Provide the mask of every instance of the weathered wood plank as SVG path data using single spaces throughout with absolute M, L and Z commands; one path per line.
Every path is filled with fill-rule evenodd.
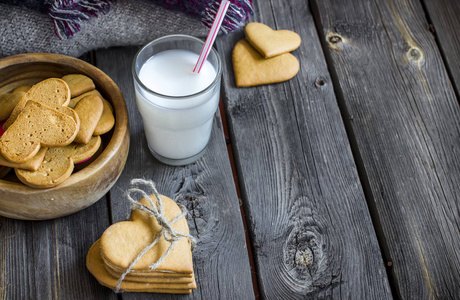
M 249 222 L 257 267 L 261 295 L 268 299 L 295 299 L 300 298 L 317 299 L 332 298 L 355 299 L 388 299 L 392 298 L 378 244 L 354 162 L 321 47 L 307 1 L 257 1 L 255 19 L 276 29 L 288 29 L 296 32 L 303 38 L 300 48 L 292 53 L 300 60 L 301 69 L 296 77 L 286 83 L 248 88 L 236 88 L 233 76 L 231 53 L 236 42 L 243 37 L 243 33 L 229 35 L 218 42 L 218 48 L 225 56 L 224 96 L 243 197 Z
M 104 198 L 91 207 L 70 216 L 48 221 L 22 221 L 0 217 L 0 299 L 116 299 L 108 291 L 95 283 L 92 277 L 86 269 L 85 263 L 86 255 L 94 239 L 98 238 L 108 225 L 108 216 L 107 203 Z
M 214 120 L 212 136 L 205 155 L 197 162 L 185 167 L 170 167 L 157 162 L 149 153 L 143 130 L 141 117 L 136 108 L 133 83 L 131 73 L 131 66 L 136 48 L 114 49 L 98 51 L 96 56 L 97 66 L 107 73 L 120 87 L 127 103 L 129 113 L 131 140 L 130 151 L 125 169 L 117 183 L 111 191 L 113 220 L 116 222 L 124 220 L 129 216 L 129 205 L 123 194 L 129 188 L 131 179 L 136 178 L 150 179 L 157 183 L 159 191 L 185 205 L 189 209 L 188 223 L 192 234 L 198 238 L 199 242 L 193 253 L 194 265 L 198 288 L 189 296 L 181 296 L 181 299 L 254 299 L 249 263 L 239 205 L 231 170 L 219 115 Z M 176 299 L 178 296 L 162 295 L 131 294 L 122 294 L 123 298 L 136 299 Z
M 434 33 L 438 40 L 438 45 L 440 48 L 446 62 L 446 67 L 449 72 L 458 96 L 460 92 L 460 36 L 458 32 L 460 28 L 460 19 L 458 15 L 460 11 L 460 2 L 456 0 L 443 0 L 439 1 L 429 0 L 423 0 L 429 17 L 434 29 Z
M 314 2 L 318 27 L 330 60 L 330 66 L 345 113 L 349 115 L 350 132 L 356 140 L 356 152 L 361 164 L 363 177 L 367 178 L 368 196 L 381 229 L 385 258 L 392 262 L 391 273 L 398 296 L 407 299 L 456 299 L 460 294 L 460 233 L 459 229 L 460 177 L 460 109 L 436 44 L 429 30 L 423 9 L 419 1 L 414 0 L 402 1 L 327 0 Z
M 117 299 L 112 293 L 95 282 L 91 275 L 86 269 L 85 261 L 87 252 L 95 239 L 99 237 L 109 224 L 108 204 L 107 198 L 103 196 L 97 203 L 82 211 L 67 217 L 46 221 L 23 221 L 0 217 L 0 299 Z M 84 57 L 85 60 L 90 61 L 89 55 Z

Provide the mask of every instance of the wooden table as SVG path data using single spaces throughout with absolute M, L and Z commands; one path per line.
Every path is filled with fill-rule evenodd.
M 89 208 L 70 216 L 49 221 L 33 222 L 0 218 L 0 299 L 252 299 L 256 297 L 271 299 L 392 299 L 460 299 L 460 113 L 459 98 L 460 78 L 460 3 L 455 0 L 366 0 L 264 1 L 255 1 L 256 15 L 251 19 L 278 29 L 290 29 L 301 35 L 302 45 L 292 53 L 300 60 L 300 72 L 289 82 L 250 88 L 235 88 L 230 51 L 244 35 L 241 31 L 220 37 L 216 44 L 224 63 L 222 105 L 214 120 L 212 136 L 205 155 L 196 163 L 183 167 L 170 167 L 157 162 L 148 152 L 140 115 L 136 109 L 130 68 L 137 47 L 114 48 L 96 51 L 85 57 L 109 75 L 121 88 L 129 110 L 131 141 L 127 164 L 118 182 L 105 197 Z M 156 182 L 161 193 L 173 197 L 190 209 L 188 224 L 199 242 L 193 256 L 198 288 L 189 297 L 127 293 L 118 295 L 98 284 L 85 267 L 85 257 L 89 248 L 109 225 L 129 218 L 129 204 L 123 195 L 132 178 L 146 178 Z

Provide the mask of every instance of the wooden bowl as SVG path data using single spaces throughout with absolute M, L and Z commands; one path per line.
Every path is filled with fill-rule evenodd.
M 39 189 L 28 187 L 21 183 L 4 180 L 0 180 L 0 215 L 17 219 L 38 220 L 51 219 L 71 214 L 81 210 L 93 204 L 106 194 L 116 181 L 122 172 L 127 158 L 129 147 L 129 132 L 127 108 L 121 92 L 117 86 L 105 73 L 93 66 L 81 60 L 63 55 L 37 53 L 39 54 L 21 54 L 0 59 L 0 93 L 6 93 L 19 86 L 26 85 L 31 85 L 50 77 L 61 77 L 67 74 L 75 73 L 84 74 L 93 80 L 98 90 L 114 107 L 115 125 L 111 132 L 105 134 L 108 138 L 101 153 L 92 163 L 70 176 L 65 182 L 53 188 L 45 189 Z

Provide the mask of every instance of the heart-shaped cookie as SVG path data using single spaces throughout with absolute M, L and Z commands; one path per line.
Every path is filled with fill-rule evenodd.
M 63 80 L 68 84 L 72 98 L 76 97 L 91 90 L 95 89 L 95 87 L 94 83 L 92 79 L 82 74 L 70 74 L 62 77 L 62 81 Z
M 153 271 L 150 266 L 158 261 L 168 250 L 172 244 L 166 240 L 164 235 L 159 235 L 163 229 L 154 217 L 143 211 L 137 209 L 132 212 L 132 221 L 119 222 L 110 226 L 103 234 L 100 240 L 95 242 L 88 253 L 86 263 L 88 269 L 101 284 L 113 289 L 117 287 L 119 279 L 123 277 L 120 287 L 123 291 L 166 293 L 182 293 L 187 294 L 197 287 L 193 273 L 193 266 L 190 241 L 184 237 L 180 238 L 164 259 Z M 160 195 L 163 209 L 163 214 L 166 222 L 170 222 L 182 214 L 181 210 L 174 201 L 167 197 Z M 188 235 L 189 231 L 186 219 L 183 215 L 171 225 L 174 230 Z M 154 241 L 158 241 L 154 246 L 146 251 L 136 262 L 129 273 L 125 277 L 123 274 L 143 250 Z M 138 202 L 147 207 L 152 207 L 146 197 Z M 159 206 L 155 196 L 151 194 L 150 198 L 155 206 Z
M 1 171 L 6 169 L 16 168 L 28 170 L 32 171 L 36 171 L 38 169 L 42 162 L 46 152 L 48 148 L 46 147 L 41 147 L 40 149 L 34 157 L 22 163 L 15 163 L 8 160 L 4 158 L 0 151 L 0 178 L 1 178 L 7 173 L 3 174 Z M 0 122 L 0 137 L 3 135 L 4 131 L 2 127 L 2 126 L 4 122 Z
M 56 110 L 35 101 L 29 100 L 21 111 L 14 123 L 7 129 L 0 139 L 0 150 L 2 155 L 7 159 L 12 162 L 22 163 L 32 158 L 39 150 L 41 146 L 64 146 L 70 144 L 74 139 L 79 129 L 77 124 L 73 118 Z
M 293 51 L 299 47 L 301 42 L 300 36 L 296 33 L 289 30 L 274 30 L 264 24 L 254 22 L 246 25 L 245 28 L 245 32 L 246 38 L 253 47 L 265 58 L 269 58 Z
M 296 57 L 289 53 L 286 53 L 272 58 L 266 59 L 261 56 L 259 52 L 254 49 L 246 40 L 241 40 L 234 46 L 232 57 L 236 83 L 237 87 L 245 87 L 282 82 L 290 79 L 298 73 L 299 69 L 299 63 Z
M 145 292 L 158 293 L 181 294 L 190 294 L 192 289 L 196 289 L 196 285 L 194 277 L 186 279 L 185 283 L 183 278 L 167 278 L 169 277 L 147 278 L 141 277 L 143 281 L 136 280 L 132 281 L 126 276 L 124 281 L 121 284 L 121 290 L 128 292 Z M 88 269 L 98 281 L 102 285 L 107 287 L 113 289 L 117 286 L 120 275 L 114 276 L 108 272 L 104 263 L 101 257 L 100 246 L 100 239 L 93 244 L 87 255 L 86 264 Z
M 11 169 L 10 167 L 2 166 L 0 166 L 0 179 L 7 175 Z
M 101 135 L 111 130 L 115 123 L 115 119 L 113 113 L 113 109 L 110 103 L 105 99 L 103 97 L 97 90 L 94 89 L 90 91 L 73 98 L 72 97 L 68 106 L 72 108 L 75 108 L 79 101 L 87 96 L 96 95 L 102 99 L 103 103 L 103 111 L 98 123 L 94 130 L 93 135 Z
M 87 144 L 92 136 L 101 116 L 103 112 L 104 106 L 102 98 L 96 95 L 92 95 L 85 97 L 77 103 L 74 109 L 78 116 L 80 120 L 80 126 L 79 131 L 73 142 Z
M 101 144 L 101 139 L 99 135 L 91 139 L 89 143 L 83 144 L 73 143 L 69 145 L 61 147 L 53 147 L 48 149 L 45 154 L 42 162 L 36 171 L 31 171 L 20 169 L 15 169 L 15 172 L 20 181 L 29 186 L 37 188 L 47 188 L 56 186 L 62 183 L 71 175 L 74 168 L 74 164 L 85 160 L 92 156 L 99 148 Z
M 0 120 L 7 120 L 15 107 L 25 94 L 25 92 L 21 91 L 17 92 L 15 92 L 4 94 L 0 94 Z
M 14 108 L 9 117 L 3 126 L 5 130 L 9 128 L 14 122 L 29 100 L 32 100 L 40 103 L 52 108 L 56 108 L 62 106 L 66 106 L 70 101 L 70 90 L 66 82 L 60 79 L 56 78 L 49 78 L 38 83 L 31 87 L 25 94 L 17 104 Z
M 37 171 L 40 166 L 41 165 L 45 155 L 48 148 L 46 147 L 41 147 L 40 149 L 35 156 L 28 160 L 22 163 L 17 163 L 11 162 L 3 157 L 4 156 L 0 154 L 0 166 L 4 166 L 6 167 L 22 169 L 32 171 Z
M 122 273 L 131 263 L 142 250 L 154 240 L 162 228 L 157 222 L 156 219 L 152 218 L 146 213 L 139 210 L 135 210 L 132 215 L 132 221 L 121 222 L 111 225 L 103 234 L 101 238 L 101 255 L 105 264 L 118 273 Z M 193 272 L 193 267 L 190 242 L 187 238 L 181 238 L 175 245 L 173 249 L 163 261 L 154 271 L 158 273 L 174 273 L 187 274 L 191 275 Z M 130 272 L 134 274 L 140 272 L 144 273 L 151 272 L 149 266 L 157 261 L 166 252 L 170 245 L 162 236 L 157 244 L 144 254 Z M 176 203 L 166 196 L 161 196 L 164 208 L 164 214 L 167 220 L 170 221 L 182 213 Z M 188 226 L 185 218 L 183 217 L 172 225 L 173 229 L 182 233 L 189 234 Z M 146 200 L 140 200 L 144 205 L 148 205 Z M 155 197 L 151 196 L 152 201 L 156 202 Z
M 22 92 L 26 93 L 31 87 L 32 86 L 25 85 L 24 86 L 20 86 L 16 88 L 12 91 L 12 93 L 17 92 Z
M 93 133 L 93 135 L 101 135 L 105 133 L 106 133 L 112 129 L 115 123 L 115 119 L 113 113 L 113 109 L 111 105 L 108 101 L 103 98 L 102 97 L 103 103 L 103 111 L 98 123 Z

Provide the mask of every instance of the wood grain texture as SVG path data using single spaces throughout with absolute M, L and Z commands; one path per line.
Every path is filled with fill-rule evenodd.
M 422 0 L 426 8 L 426 12 L 431 21 L 433 28 L 430 28 L 434 33 L 437 39 L 438 43 L 446 63 L 445 65 L 450 74 L 454 87 L 457 92 L 457 98 L 460 93 L 460 36 L 458 33 L 460 26 L 460 19 L 458 15 L 460 8 L 460 2 L 456 0 Z
M 311 13 L 306 2 L 300 1 L 281 1 L 257 1 L 254 21 L 263 23 L 275 29 L 288 29 L 296 32 L 302 37 L 302 45 L 292 54 L 300 60 L 300 70 L 296 77 L 285 83 L 246 88 L 236 88 L 231 61 L 233 45 L 244 36 L 242 32 L 224 37 L 218 43 L 218 48 L 224 55 L 224 96 L 241 187 L 255 254 L 261 297 L 269 299 L 323 299 L 327 298 L 360 299 L 392 299 L 378 244 L 350 148 Z
M 198 238 L 198 244 L 193 253 L 194 269 L 198 287 L 191 295 L 179 297 L 183 299 L 254 299 L 249 263 L 239 205 L 228 157 L 220 118 L 218 114 L 214 120 L 212 136 L 205 155 L 195 163 L 184 167 L 170 167 L 157 162 L 149 152 L 144 134 L 142 120 L 135 103 L 134 88 L 131 73 L 131 65 L 137 48 L 122 48 L 97 51 L 96 56 L 98 66 L 117 82 L 122 91 L 127 102 L 130 122 L 131 144 L 126 167 L 117 183 L 111 192 L 113 221 L 117 222 L 129 218 L 130 206 L 124 195 L 125 191 L 130 188 L 130 181 L 135 178 L 150 179 L 157 183 L 159 192 L 177 200 L 188 208 L 189 214 L 187 218 L 191 234 Z M 180 296 L 129 293 L 121 295 L 125 299 L 176 299 Z
M 344 2 L 339 0 L 314 1 L 317 23 L 330 61 L 330 65 L 344 109 L 344 113 L 349 115 L 350 130 L 356 141 L 356 152 L 361 161 L 363 176 L 367 178 L 367 191 L 372 208 L 376 213 L 382 234 L 386 258 L 392 262 L 391 272 L 397 295 L 404 299 L 456 299 L 460 293 L 460 234 L 459 229 L 460 213 L 460 109 L 436 44 L 430 31 L 420 1 L 372 1 L 356 0 Z
M 112 293 L 98 284 L 86 269 L 85 262 L 86 254 L 90 247 L 93 239 L 97 239 L 109 224 L 107 205 L 105 198 L 87 209 L 67 217 L 46 221 L 26 221 L 16 220 L 0 217 L 0 299 L 117 299 Z

